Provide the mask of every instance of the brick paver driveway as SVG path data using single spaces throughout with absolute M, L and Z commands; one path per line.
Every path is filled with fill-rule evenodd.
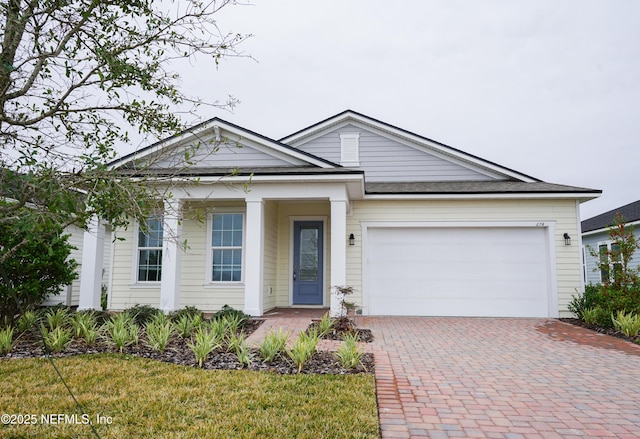
M 640 438 L 640 347 L 555 320 L 528 319 L 365 317 L 358 325 L 373 330 L 376 338 L 372 348 L 376 358 L 376 377 L 382 438 L 528 438 Z

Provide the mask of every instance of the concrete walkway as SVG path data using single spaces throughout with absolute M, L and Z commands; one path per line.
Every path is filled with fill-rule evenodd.
M 382 438 L 464 438 L 539 439 L 640 438 L 640 347 L 627 342 L 555 320 L 526 319 L 385 317 L 358 317 L 358 327 L 372 329 L 375 339 L 374 343 L 362 344 L 363 350 L 375 354 L 377 396 Z M 276 310 L 248 340 L 257 344 L 270 329 L 284 328 L 295 334 L 308 326 L 312 318 L 320 318 L 326 310 Z M 322 341 L 319 350 L 335 350 L 338 342 Z

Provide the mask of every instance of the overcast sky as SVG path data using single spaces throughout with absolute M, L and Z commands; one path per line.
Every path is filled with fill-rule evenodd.
M 178 67 L 185 91 L 209 101 L 220 100 L 230 93 L 242 102 L 230 113 L 203 107 L 200 121 L 217 116 L 276 140 L 348 108 L 543 180 L 603 190 L 601 198 L 582 204 L 583 219 L 640 199 L 638 180 L 640 145 L 640 0 L 405 0 L 394 2 L 375 0 L 254 0 L 254 5 L 229 7 L 218 16 L 221 29 L 255 35 L 238 48 L 256 59 L 238 58 L 223 60 L 218 69 L 203 60 Z

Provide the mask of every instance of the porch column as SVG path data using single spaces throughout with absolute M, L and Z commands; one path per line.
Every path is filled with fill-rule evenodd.
M 174 311 L 180 308 L 180 291 L 182 242 L 181 210 L 182 206 L 181 200 L 172 199 L 164 200 L 163 231 L 162 268 L 160 291 L 160 309 L 166 312 Z
M 246 217 L 246 242 L 244 247 L 246 252 L 245 258 L 245 290 L 244 313 L 254 316 L 262 316 L 264 309 L 263 299 L 264 269 L 264 202 L 261 198 L 256 200 L 247 200 Z
M 339 317 L 341 313 L 340 301 L 334 287 L 337 286 L 344 286 L 346 282 L 346 224 L 347 204 L 347 200 L 331 200 L 331 276 L 330 274 L 331 290 L 330 315 L 333 317 Z
M 90 221 L 83 235 L 82 260 L 80 279 L 80 293 L 78 310 L 82 310 L 101 309 L 100 301 L 101 297 L 102 277 L 104 250 L 105 227 L 97 217 L 93 217 Z

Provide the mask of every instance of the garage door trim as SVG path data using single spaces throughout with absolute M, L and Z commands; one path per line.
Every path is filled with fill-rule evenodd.
M 362 237 L 362 296 L 363 314 L 368 315 L 370 308 L 368 290 L 370 277 L 368 272 L 369 268 L 368 262 L 371 252 L 370 244 L 368 239 L 369 229 L 408 228 L 445 228 L 449 229 L 456 228 L 544 228 L 547 241 L 547 292 L 548 314 L 551 318 L 559 316 L 556 264 L 555 234 L 555 221 L 539 220 L 541 221 L 473 221 L 463 222 L 455 221 L 449 222 L 443 221 L 431 222 L 401 221 L 361 221 Z

